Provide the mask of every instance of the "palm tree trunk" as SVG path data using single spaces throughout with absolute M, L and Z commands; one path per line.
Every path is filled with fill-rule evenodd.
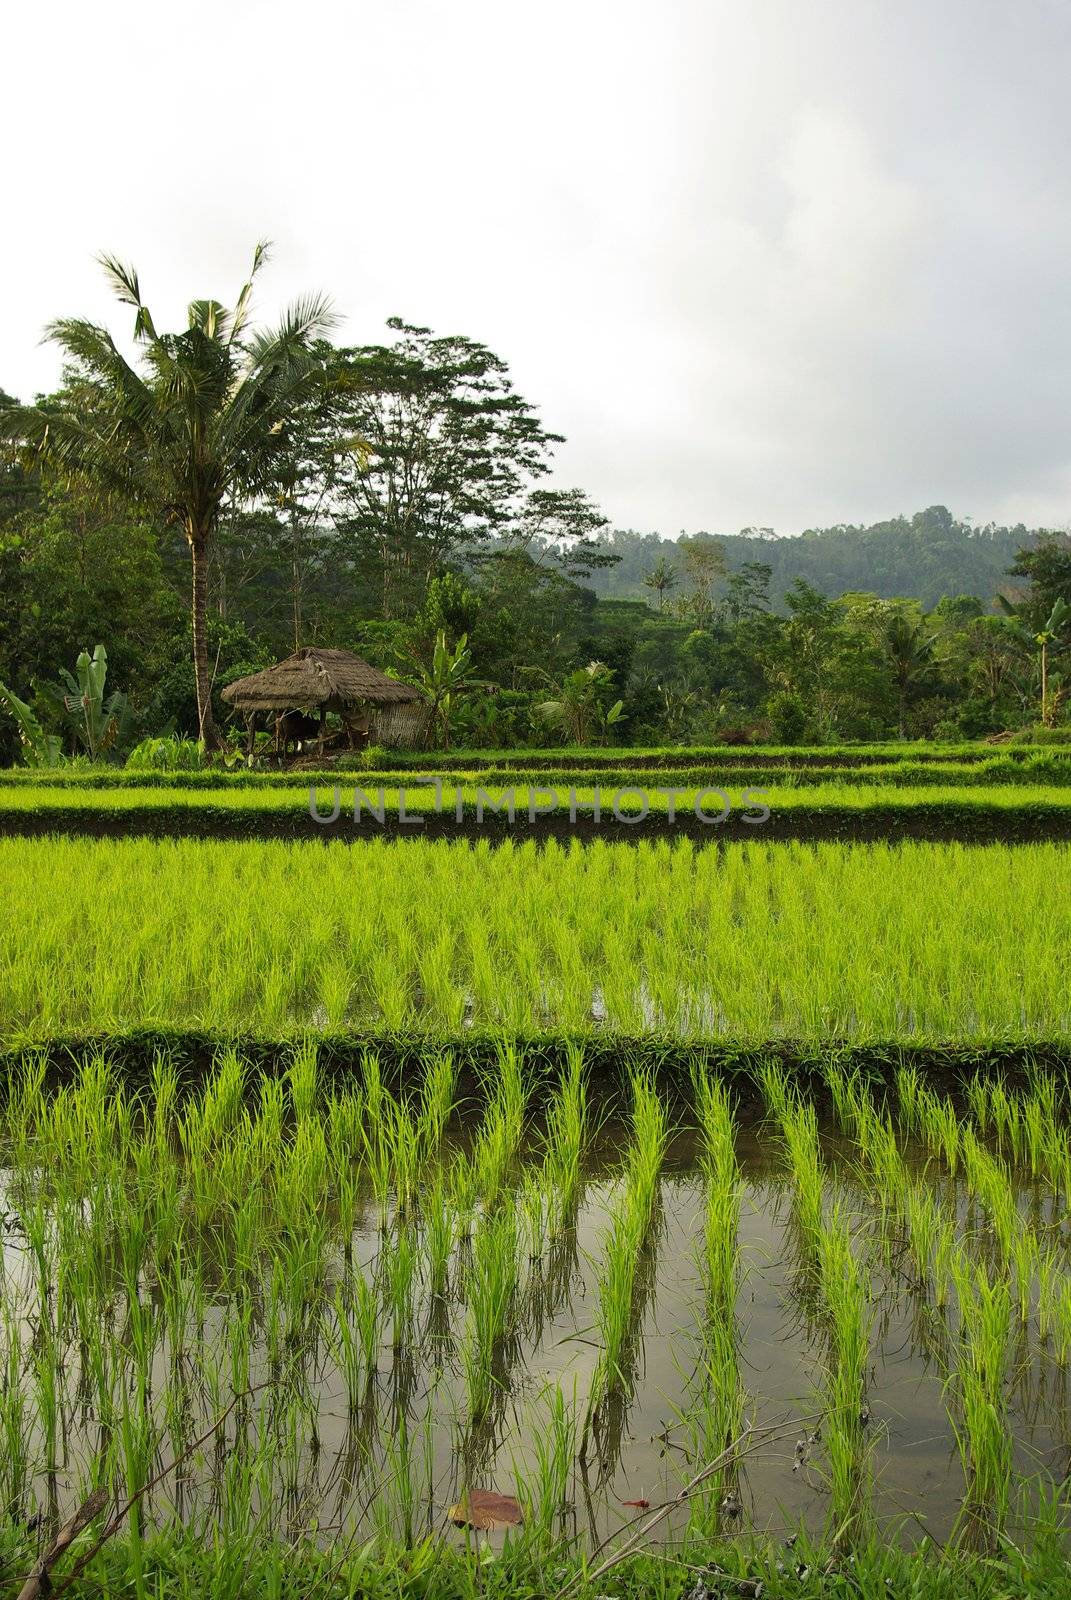
M 1041 647 L 1041 721 L 1044 726 L 1048 726 L 1047 687 L 1047 644 L 1043 643 Z
M 208 662 L 206 623 L 207 619 L 207 577 L 208 573 L 207 544 L 204 535 L 199 533 L 189 536 L 192 564 L 192 618 L 194 666 L 198 714 L 199 736 L 208 751 L 218 749 L 219 741 L 213 718 L 211 702 L 211 681 Z
M 291 509 L 292 566 L 292 595 L 294 650 L 300 649 L 302 644 L 302 604 L 303 570 L 300 531 L 296 515 Z

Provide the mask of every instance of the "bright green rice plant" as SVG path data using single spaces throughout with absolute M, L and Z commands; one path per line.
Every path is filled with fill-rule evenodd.
M 588 1130 L 588 1106 L 583 1051 L 573 1040 L 566 1046 L 566 1061 L 556 1092 L 551 1101 L 547 1117 L 542 1179 L 548 1212 L 548 1230 L 552 1238 L 562 1233 L 574 1215 L 581 1181 L 581 1162 Z
M 344 1012 L 347 1023 L 441 1035 L 459 1030 L 459 996 L 468 996 L 475 1025 L 528 1032 L 559 1027 L 712 1035 L 759 1047 L 775 1038 L 868 1043 L 1067 1040 L 1071 1026 L 1061 953 L 1071 942 L 1068 855 L 1060 843 L 1015 846 L 726 844 L 715 860 L 692 841 L 538 848 L 531 840 L 492 849 L 468 843 L 370 840 L 357 852 L 325 852 L 319 839 L 301 843 L 115 840 L 0 839 L 6 918 L 0 945 L 0 1032 L 38 1041 L 49 1034 L 163 1026 L 233 1037 L 240 1029 L 279 1039 L 321 1030 Z M 711 930 L 738 929 L 710 961 Z M 939 941 L 925 908 L 944 907 Z M 47 798 L 18 794 L 26 809 L 47 806 Z M 861 790 L 849 809 L 868 809 Z M 275 801 L 266 791 L 239 798 Z
M 950 1377 L 958 1412 L 956 1436 L 966 1483 L 963 1532 L 966 1538 L 989 1544 L 998 1539 L 1008 1516 L 1012 1461 L 1006 1390 L 1010 1350 L 1010 1297 L 1007 1284 L 990 1278 L 984 1266 L 970 1263 L 961 1251 L 951 1265 L 959 1303 L 960 1339 L 958 1364 Z
M 869 1517 L 869 1465 L 871 1452 L 866 1388 L 872 1318 L 869 1285 L 844 1212 L 837 1203 L 818 1237 L 818 1262 L 822 1297 L 828 1329 L 828 1357 L 824 1381 L 824 1443 L 829 1466 L 832 1513 L 840 1537 L 859 1538 Z
M 632 1384 L 627 1356 L 634 1333 L 634 1299 L 641 1254 L 652 1222 L 668 1133 L 664 1109 L 656 1089 L 642 1073 L 636 1072 L 632 1081 L 633 1101 L 632 1136 L 623 1177 L 614 1201 L 599 1269 L 596 1320 L 601 1349 L 589 1389 L 588 1416 L 589 1422 L 607 1394 L 616 1389 L 628 1396 Z
M 740 1265 L 739 1234 L 741 1203 L 741 1177 L 736 1155 L 732 1103 L 724 1084 L 707 1072 L 696 1069 L 691 1076 L 699 1126 L 706 1191 L 704 1226 L 704 1259 L 708 1322 L 724 1321 L 734 1314 Z
M 526 1475 L 514 1460 L 514 1476 L 519 1486 L 528 1537 L 543 1559 L 547 1559 L 548 1550 L 564 1537 L 572 1476 L 575 1470 L 580 1428 L 575 1381 L 571 1400 L 567 1400 L 560 1382 L 548 1386 L 531 1407 L 531 1436 L 534 1464 Z
M 822 1237 L 823 1215 L 823 1174 L 816 1113 L 812 1104 L 789 1100 L 781 1116 L 781 1132 L 789 1164 L 794 1191 L 794 1210 L 800 1233 L 805 1265 L 813 1258 Z
M 477 1424 L 484 1419 L 500 1381 L 499 1370 L 503 1344 L 511 1331 L 516 1308 L 518 1281 L 517 1258 L 517 1216 L 513 1206 L 504 1206 L 480 1218 L 473 1237 L 471 1266 L 466 1276 L 467 1315 L 462 1348 L 462 1359 L 467 1389 L 470 1421 Z
M 493 1207 L 506 1184 L 523 1140 L 527 1100 L 520 1059 L 515 1044 L 500 1044 L 497 1053 L 497 1065 L 495 1071 L 486 1075 L 484 1084 L 485 1110 L 476 1142 L 468 1162 L 455 1162 L 455 1182 L 460 1200 L 470 1205 L 478 1199 L 488 1208 Z
M 391 1323 L 392 1347 L 396 1354 L 413 1341 L 414 1289 L 417 1266 L 417 1253 L 416 1244 L 410 1225 L 399 1216 L 392 1238 L 385 1246 L 380 1259 L 383 1302 Z

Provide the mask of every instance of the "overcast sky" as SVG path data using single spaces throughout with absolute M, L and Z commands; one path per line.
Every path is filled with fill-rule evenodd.
M 389 314 L 481 339 L 506 358 L 520 390 L 569 441 L 559 452 L 557 482 L 586 487 L 617 525 L 667 533 L 769 524 L 782 533 L 839 521 L 867 521 L 941 502 L 972 518 L 1068 526 L 1071 514 L 1071 9 L 1066 0 L 382 0 L 183 0 L 183 4 L 58 0 L 9 9 L 4 20 L 5 228 L 0 386 L 25 397 L 57 382 L 60 362 L 39 333 L 58 314 L 87 314 L 125 330 L 130 313 L 111 305 L 93 254 L 106 249 L 134 262 L 158 324 L 178 323 L 193 296 L 233 297 L 257 237 L 276 241 L 258 301 L 266 317 L 304 289 L 331 292 L 348 342 L 376 341 Z

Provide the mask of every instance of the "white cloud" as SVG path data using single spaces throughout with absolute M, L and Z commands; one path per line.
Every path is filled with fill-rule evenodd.
M 567 436 L 560 477 L 592 490 L 618 523 L 666 530 L 772 522 L 781 529 L 885 515 L 940 500 L 975 516 L 1066 521 L 1071 460 L 1065 416 L 1071 380 L 1071 320 L 1064 311 L 1071 230 L 1069 12 L 1047 0 L 941 0 L 734 1 L 547 0 L 537 10 L 489 0 L 307 0 L 298 12 L 280 0 L 148 8 L 123 0 L 96 9 L 61 0 L 47 11 L 19 8 L 7 21 L 6 115 L 25 151 L 6 171 L 0 385 L 23 394 L 56 381 L 58 360 L 37 343 L 44 322 L 64 312 L 116 318 L 91 256 L 103 247 L 135 260 L 161 321 L 175 320 L 193 294 L 234 292 L 255 238 L 270 233 L 279 249 L 262 297 L 266 313 L 307 287 L 333 291 L 354 341 L 377 338 L 391 312 L 483 339 L 510 360 L 518 385 Z

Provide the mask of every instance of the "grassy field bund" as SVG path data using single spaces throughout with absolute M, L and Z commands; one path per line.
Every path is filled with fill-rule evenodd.
M 736 784 L 759 781 L 782 787 L 829 783 L 904 786 L 1013 784 L 1071 786 L 1071 754 L 1060 750 L 1008 749 L 995 753 L 979 746 L 958 754 L 932 748 L 899 747 L 885 755 L 852 755 L 835 750 L 787 751 L 732 748 L 720 750 L 643 753 L 626 749 L 592 750 L 569 760 L 567 752 L 528 752 L 497 756 L 490 752 L 456 758 L 438 751 L 417 758 L 395 754 L 389 764 L 340 764 L 329 769 L 312 764 L 299 770 L 219 769 L 165 772 L 111 766 L 0 770 L 0 788 L 113 789 L 161 787 L 206 790 L 306 788 L 310 783 L 396 787 L 411 777 L 439 775 L 462 786 L 535 782 L 560 786 L 625 785 L 648 773 L 660 783 L 699 787 L 724 776 Z
M 54 833 L 119 838 L 130 835 L 232 839 L 339 839 L 353 842 L 381 835 L 403 839 L 419 837 L 509 840 L 527 834 L 534 839 L 614 838 L 626 841 L 675 835 L 706 842 L 760 838 L 770 841 L 916 839 L 1025 842 L 1048 839 L 1071 840 L 1071 787 L 1008 785 L 909 786 L 832 783 L 776 788 L 749 776 L 744 784 L 712 778 L 701 787 L 678 784 L 659 773 L 616 774 L 607 784 L 495 783 L 458 787 L 447 777 L 437 787 L 410 779 L 402 787 L 381 786 L 370 780 L 207 787 L 157 785 L 84 788 L 24 784 L 0 789 L 0 836 L 38 837 Z
M 698 751 L 603 750 L 394 756 L 391 766 L 337 770 L 144 772 L 109 768 L 0 773 L 0 836 L 37 837 L 55 833 L 111 838 L 128 836 L 282 840 L 391 838 L 618 839 L 625 841 L 676 836 L 700 841 L 939 840 L 977 842 L 1071 840 L 1071 754 L 1058 747 L 890 747 L 863 750 L 795 751 L 732 748 Z

